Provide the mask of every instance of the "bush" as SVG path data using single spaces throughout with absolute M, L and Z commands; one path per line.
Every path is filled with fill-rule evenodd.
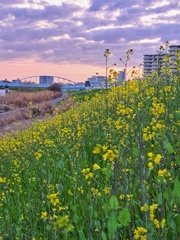
M 56 92 L 61 92 L 61 89 L 62 85 L 58 83 L 54 83 L 54 84 L 48 87 L 48 90 Z

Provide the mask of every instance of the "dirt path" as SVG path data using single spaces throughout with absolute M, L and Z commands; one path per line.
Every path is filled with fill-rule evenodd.
M 54 99 L 53 98 L 52 103 L 55 104 L 58 102 L 63 100 L 68 97 L 68 93 L 64 92 L 63 92 L 62 96 L 56 99 Z

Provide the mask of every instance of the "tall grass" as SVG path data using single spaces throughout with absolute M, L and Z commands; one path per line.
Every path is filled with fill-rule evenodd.
M 27 130 L 15 134 L 13 138 L 7 135 L 0 140 L 0 156 L 1 160 L 0 173 L 0 235 L 2 239 L 82 239 L 107 239 L 111 240 L 118 239 L 158 239 L 180 239 L 180 217 L 179 213 L 180 199 L 179 191 L 180 187 L 179 175 L 180 153 L 179 119 L 180 113 L 179 105 L 180 87 L 180 81 L 179 76 L 171 77 L 167 80 L 154 77 L 139 81 L 135 80 L 126 82 L 124 86 L 111 88 L 108 92 L 97 95 L 79 106 L 74 106 L 67 112 L 61 115 L 57 115 L 45 122 L 40 121 Z

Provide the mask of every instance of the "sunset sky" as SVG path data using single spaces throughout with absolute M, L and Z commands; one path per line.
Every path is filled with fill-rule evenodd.
M 72 0 L 0 0 L 0 81 L 6 78 L 9 80 L 35 75 L 50 75 L 61 76 L 78 82 L 83 81 L 97 72 L 101 75 L 105 75 L 105 66 L 104 51 L 108 48 L 112 52 L 107 63 L 110 65 L 116 62 L 117 66 L 116 70 L 122 70 L 124 67 L 119 58 L 125 59 L 125 51 L 132 48 L 134 52 L 128 64 L 129 69 L 142 63 L 144 54 L 155 53 L 166 41 L 170 41 L 170 45 L 176 44 L 180 45 L 180 0 Z

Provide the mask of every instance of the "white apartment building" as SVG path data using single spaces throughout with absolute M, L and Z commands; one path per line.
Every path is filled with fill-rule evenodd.
M 177 56 L 175 54 L 176 50 L 180 50 L 180 45 L 173 45 L 169 46 L 169 52 L 170 53 L 160 52 L 156 54 L 148 54 L 144 55 L 143 63 L 144 69 L 144 76 L 148 76 L 147 75 L 152 73 L 153 72 L 158 72 L 160 69 L 162 65 L 163 61 L 163 57 L 166 57 L 164 56 L 169 55 L 171 60 L 170 63 L 170 65 L 171 69 L 175 69 L 177 68 L 174 63 L 177 58 Z
M 174 70 L 178 67 L 174 64 L 177 58 L 176 54 L 175 54 L 178 49 L 180 52 L 180 45 L 172 45 L 170 46 L 169 47 L 169 51 L 171 62 L 170 63 L 172 71 L 173 70 Z
M 90 86 L 90 87 L 97 88 L 101 88 L 104 84 L 105 86 L 106 80 L 106 76 L 94 75 L 92 77 L 88 78 L 86 82 L 89 82 Z
M 106 81 L 106 76 L 93 75 L 93 76 L 87 79 L 89 82 L 96 82 L 101 83 Z

